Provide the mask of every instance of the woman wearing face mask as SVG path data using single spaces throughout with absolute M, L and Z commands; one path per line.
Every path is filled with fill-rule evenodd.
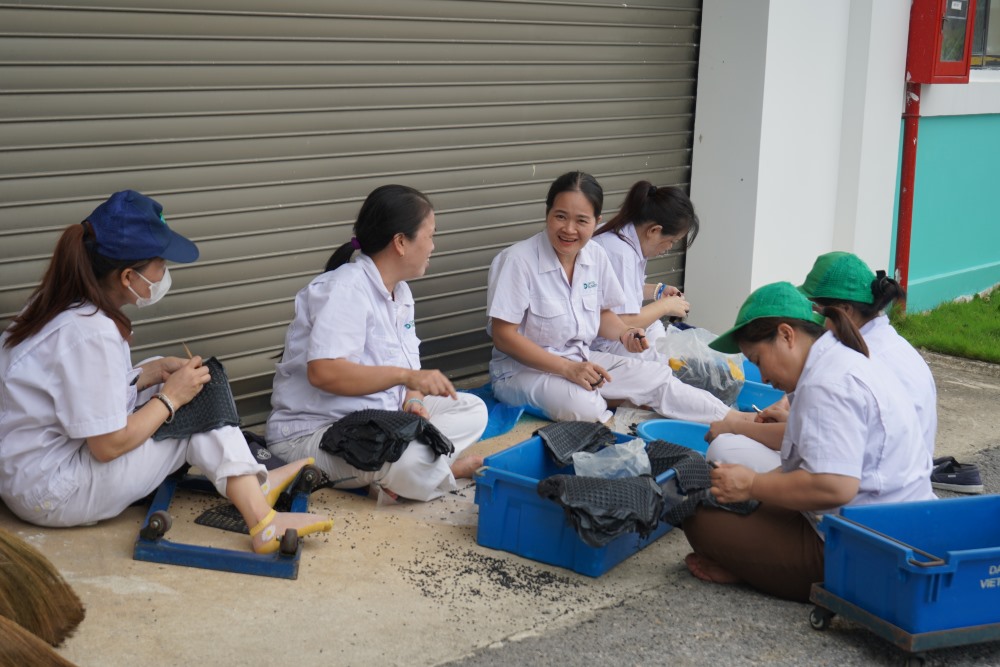
M 429 264 L 436 224 L 432 206 L 425 194 L 404 185 L 384 185 L 371 192 L 360 209 L 351 241 L 342 245 L 328 260 L 326 270 L 296 295 L 294 320 L 287 331 L 284 350 L 276 369 L 267 432 L 268 448 L 284 458 L 310 456 L 342 488 L 376 487 L 392 495 L 419 501 L 432 500 L 456 488 L 456 478 L 469 478 L 482 464 L 482 457 L 458 455 L 479 439 L 486 427 L 488 415 L 484 402 L 472 394 L 458 393 L 442 371 L 421 369 L 419 344 L 414 324 L 414 299 L 406 281 L 423 276 Z M 418 439 L 410 442 L 396 461 L 367 462 L 378 470 L 364 470 L 321 448 L 324 435 L 334 422 L 364 409 L 405 412 L 425 418 L 455 445 L 453 454 L 436 456 L 430 447 Z
M 491 263 L 487 301 L 488 331 L 495 342 L 490 369 L 495 396 L 512 405 L 533 405 L 555 421 L 609 421 L 608 399 L 649 406 L 663 416 L 708 423 L 736 413 L 710 393 L 687 385 L 675 378 L 667 365 L 642 359 L 636 355 L 649 348 L 643 328 L 625 323 L 614 311 L 625 303 L 625 296 L 603 247 L 589 242 L 600 219 L 604 192 L 592 175 L 571 171 L 552 182 L 547 197 L 545 230 L 502 251 Z M 619 355 L 594 349 L 592 345 L 597 337 L 619 342 L 630 355 Z
M 693 241 L 698 232 L 699 222 L 692 203 L 683 191 L 675 187 L 657 187 L 647 181 L 639 181 L 631 187 L 617 215 L 595 231 L 593 240 L 604 248 L 624 290 L 625 304 L 613 309 L 626 324 L 644 329 L 649 348 L 638 354 L 641 358 L 666 362 L 666 356 L 656 350 L 656 340 L 666 335 L 662 319 L 666 317 L 686 318 L 690 306 L 679 289 L 664 283 L 647 283 L 645 273 L 648 260 L 664 254 L 672 248 Z M 618 354 L 630 354 L 620 342 L 597 337 L 592 347 L 597 350 Z
M 128 506 L 153 492 L 167 476 L 187 462 L 197 466 L 239 510 L 250 529 L 252 550 L 263 553 L 275 552 L 286 529 L 295 529 L 302 535 L 331 529 L 332 521 L 306 513 L 276 513 L 271 507 L 307 460 L 295 462 L 268 473 L 253 457 L 238 427 L 225 427 L 181 439 L 152 440 L 154 432 L 197 395 L 210 376 L 200 359 L 159 358 L 133 368 L 130 359 L 131 322 L 122 309 L 128 305 L 147 306 L 160 300 L 171 286 L 166 261 L 193 262 L 199 254 L 195 245 L 166 226 L 160 204 L 136 191 L 116 192 L 80 224 L 69 226 L 60 237 L 43 281 L 0 339 L 0 443 L 0 498 L 21 519 L 42 526 L 61 527 L 88 524 L 116 516 Z
M 788 282 L 769 284 L 753 292 L 741 307 L 734 327 L 709 345 L 722 353 L 741 352 L 761 369 L 763 379 L 792 397 L 780 453 L 780 467 L 765 473 L 737 464 L 720 464 L 711 473 L 711 492 L 722 504 L 757 499 L 761 504 L 756 511 L 746 516 L 703 506 L 682 526 L 694 552 L 685 558 L 689 569 L 697 578 L 718 583 L 744 582 L 757 589 L 787 599 L 808 601 L 810 586 L 824 577 L 823 542 L 816 527 L 823 514 L 846 506 L 935 499 L 929 480 L 931 460 L 922 446 L 912 446 L 921 439 L 916 412 L 904 386 L 870 359 L 865 341 L 846 313 L 837 307 L 823 307 L 821 315 L 795 287 Z

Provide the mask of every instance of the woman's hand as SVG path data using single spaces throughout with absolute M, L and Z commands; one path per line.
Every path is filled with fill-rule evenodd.
M 789 403 L 786 396 L 781 400 L 759 412 L 756 417 L 756 421 L 760 423 L 786 423 L 788 419 L 789 409 Z
M 424 396 L 415 392 L 408 392 L 403 404 L 403 411 L 426 419 L 430 418 L 429 412 L 422 400 Z
M 753 498 L 752 493 L 753 482 L 757 473 L 751 469 L 741 465 L 733 464 L 717 464 L 710 474 L 711 484 L 710 491 L 720 503 L 742 502 Z
M 202 360 L 201 356 L 196 356 L 186 361 L 181 360 L 181 365 L 166 377 L 161 390 L 173 403 L 175 408 L 179 408 L 192 400 L 211 379 L 209 369 L 201 364 Z
M 597 364 L 587 361 L 582 362 L 568 362 L 563 374 L 566 379 L 575 384 L 584 388 L 589 391 L 593 391 L 602 386 L 607 381 L 611 381 L 611 376 L 604 368 Z
M 165 382 L 170 375 L 183 367 L 187 360 L 176 357 L 163 357 L 146 362 L 138 367 L 141 371 L 139 379 L 137 383 L 137 388 L 141 390 L 157 384 L 161 384 Z
M 661 300 L 662 299 L 667 297 L 678 296 L 684 297 L 682 293 L 677 287 L 669 285 L 665 285 L 663 291 L 660 296 Z
M 657 303 L 661 306 L 663 314 L 662 317 L 675 317 L 684 318 L 688 315 L 690 308 L 690 303 L 680 294 L 667 297 L 662 297 Z
M 423 395 L 448 396 L 457 400 L 457 394 L 453 385 L 440 370 L 412 370 L 407 374 L 405 385 L 408 389 Z
M 650 348 L 645 336 L 645 331 L 637 327 L 628 327 L 619 335 L 619 340 L 629 353 L 640 353 Z

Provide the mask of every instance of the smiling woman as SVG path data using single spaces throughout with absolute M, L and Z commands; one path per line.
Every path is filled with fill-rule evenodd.
M 607 401 L 629 400 L 637 405 L 649 405 L 661 415 L 706 423 L 737 414 L 711 394 L 678 381 L 666 364 L 642 360 L 638 355 L 649 347 L 643 327 L 627 325 L 614 311 L 626 299 L 604 248 L 590 241 L 601 218 L 604 191 L 592 175 L 572 171 L 553 181 L 546 199 L 545 230 L 502 251 L 491 264 L 487 302 L 488 328 L 495 344 L 490 368 L 494 393 L 501 401 L 515 405 L 532 405 L 554 420 L 607 421 L 611 416 Z M 636 355 L 621 356 L 591 349 L 597 337 L 618 341 L 624 350 Z

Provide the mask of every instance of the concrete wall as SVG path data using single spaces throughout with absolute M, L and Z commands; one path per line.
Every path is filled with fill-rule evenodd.
M 958 297 L 980 292 L 1000 283 L 1000 191 L 997 185 L 997 159 L 1000 154 L 1000 71 L 973 71 L 967 85 L 923 85 L 921 93 L 921 119 L 919 123 L 907 308 L 911 311 L 922 311 Z
M 685 290 L 692 303 L 692 321 L 718 332 L 730 326 L 744 297 L 758 286 L 778 280 L 802 281 L 816 255 L 835 249 L 855 251 L 875 268 L 890 266 L 909 1 L 905 0 L 843 0 L 825 3 L 805 3 L 794 0 L 704 0 L 691 195 L 702 221 L 702 233 L 688 253 Z

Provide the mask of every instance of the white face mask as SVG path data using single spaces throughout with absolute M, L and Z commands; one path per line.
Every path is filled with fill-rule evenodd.
M 165 267 L 163 276 L 160 281 L 154 283 L 137 271 L 134 272 L 150 286 L 150 297 L 142 297 L 132 289 L 131 284 L 127 287 L 137 298 L 135 305 L 139 308 L 147 307 L 156 303 L 162 299 L 169 290 L 172 283 L 168 268 Z

